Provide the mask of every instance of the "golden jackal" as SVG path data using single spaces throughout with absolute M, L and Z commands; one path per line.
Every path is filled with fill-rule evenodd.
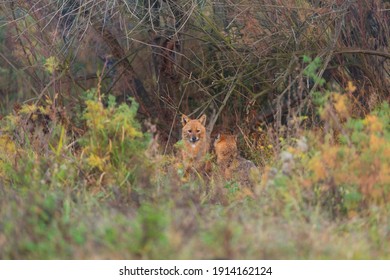
M 258 170 L 254 163 L 249 160 L 243 158 L 239 156 L 237 145 L 237 136 L 225 134 L 219 134 L 216 139 L 214 143 L 214 147 L 217 160 L 217 164 L 223 176 L 227 180 L 236 180 L 243 185 L 247 186 L 251 186 L 250 174 L 253 169 Z
M 182 151 L 182 155 L 184 166 L 186 173 L 193 168 L 197 171 L 201 171 L 205 168 L 206 160 L 206 155 L 209 149 L 209 141 L 207 135 L 205 126 L 206 120 L 206 115 L 204 114 L 198 119 L 191 119 L 183 114 L 182 117 L 182 138 L 183 144 Z

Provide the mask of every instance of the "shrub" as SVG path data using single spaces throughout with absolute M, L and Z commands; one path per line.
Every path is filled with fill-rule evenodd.
M 263 176 L 262 188 L 267 186 L 273 200 L 288 213 L 291 209 L 303 214 L 302 209 L 314 209 L 319 206 L 333 218 L 346 216 L 351 217 L 360 214 L 364 215 L 376 209 L 380 209 L 386 213 L 390 200 L 390 177 L 388 172 L 390 164 L 390 115 L 389 104 L 385 102 L 371 113 L 362 118 L 351 117 L 349 107 L 351 100 L 346 95 L 337 93 L 329 93 L 326 103 L 318 110 L 322 120 L 323 130 L 311 130 L 304 133 L 303 139 L 307 139 L 307 146 L 304 150 L 298 143 L 302 138 L 297 140 L 297 144 L 286 147 L 284 152 L 290 155 L 291 161 L 282 158 L 289 158 L 282 155 L 275 175 L 271 174 L 276 169 L 269 169 Z

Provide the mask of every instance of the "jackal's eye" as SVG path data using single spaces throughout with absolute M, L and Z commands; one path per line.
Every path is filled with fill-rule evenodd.
M 192 133 L 192 130 L 188 130 L 188 133 Z
M 197 129 L 197 133 L 200 133 L 200 129 Z

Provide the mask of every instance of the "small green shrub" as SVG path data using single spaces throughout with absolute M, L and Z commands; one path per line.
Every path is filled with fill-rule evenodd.
M 117 106 L 112 96 L 108 98 L 108 105 L 106 108 L 93 91 L 89 94 L 90 98 L 85 101 L 86 107 L 83 114 L 83 118 L 86 123 L 86 133 L 81 137 L 80 142 L 82 149 L 83 166 L 89 167 L 86 171 L 90 174 L 101 184 L 103 179 L 107 185 L 131 186 L 136 181 L 138 173 L 149 173 L 151 166 L 147 162 L 145 153 L 150 141 L 150 135 L 141 131 L 141 126 L 135 118 L 138 109 L 138 105 L 133 99 L 130 106 L 124 103 Z

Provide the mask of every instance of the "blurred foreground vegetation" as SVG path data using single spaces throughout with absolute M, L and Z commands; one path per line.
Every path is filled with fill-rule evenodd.
M 267 0 L 245 1 L 103 1 L 44 0 L 34 4 L 30 1 L 3 1 L 0 5 L 0 113 L 0 259 L 390 259 L 390 179 L 389 30 L 388 1 L 277 1 Z M 210 136 L 223 131 L 238 134 L 240 154 L 258 164 L 260 173 L 251 175 L 253 189 L 241 188 L 238 182 L 221 180 L 214 162 L 212 175 L 205 177 L 199 176 L 187 181 L 173 147 L 180 134 L 179 117 L 181 113 L 207 114 Z
M 242 189 L 234 182 L 225 182 L 214 176 L 206 180 L 196 179 L 186 182 L 181 179 L 180 169 L 172 168 L 175 158 L 153 152 L 154 142 L 152 132 L 143 133 L 135 119 L 136 105 L 116 105 L 112 100 L 106 108 L 97 98 L 86 100 L 84 112 L 80 117 L 86 124 L 85 134 L 75 140 L 67 135 L 61 122 L 50 121 L 47 127 L 51 132 L 46 141 L 39 142 L 39 128 L 33 125 L 51 115 L 50 107 L 23 106 L 17 115 L 9 115 L 3 119 L 1 140 L 0 255 L 2 259 L 113 258 L 146 259 L 237 258 L 241 259 L 268 258 L 274 259 L 389 258 L 390 152 L 390 108 L 388 103 L 384 103 L 364 118 L 349 118 L 348 113 L 348 98 L 337 93 L 330 93 L 318 112 L 327 129 L 301 130 L 300 138 L 290 143 L 283 143 L 282 152 L 262 168 L 262 177 L 254 178 L 255 186 L 252 191 Z M 24 133 L 30 125 L 38 135 Z M 30 114 L 33 124 L 24 118 Z

